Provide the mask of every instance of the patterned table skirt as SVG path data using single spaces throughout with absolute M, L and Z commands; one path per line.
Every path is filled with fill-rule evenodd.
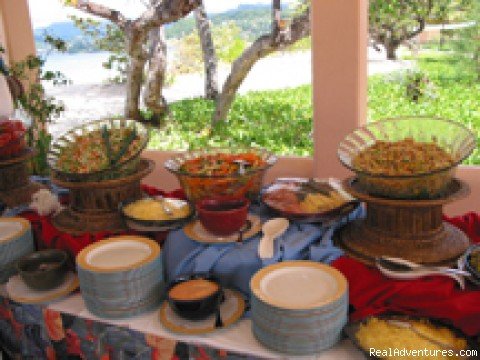
M 243 359 L 247 357 L 222 350 L 202 347 L 135 331 L 133 330 L 79 317 L 49 309 L 43 306 L 35 305 L 19 304 L 5 297 L 0 297 L 0 346 L 11 358 L 26 359 L 86 359 L 90 360 L 99 359 L 103 360 L 112 359 L 143 359 L 147 360 L 166 359 L 196 359 L 200 360 L 217 359 Z

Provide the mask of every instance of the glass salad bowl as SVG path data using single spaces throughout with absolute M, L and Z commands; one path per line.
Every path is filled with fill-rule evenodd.
M 246 197 L 252 200 L 257 200 L 260 192 L 264 176 L 267 170 L 276 162 L 277 158 L 272 153 L 260 148 L 211 148 L 207 149 L 189 151 L 175 156 L 165 162 L 165 168 L 176 175 L 188 199 L 193 203 L 206 198 L 239 198 Z
M 457 122 L 444 119 L 428 117 L 402 117 L 377 121 L 355 130 L 344 138 L 338 146 L 338 156 L 343 165 L 356 173 L 358 184 L 362 189 L 371 195 L 396 199 L 432 199 L 440 197 L 446 193 L 455 173 L 457 166 L 472 153 L 476 146 L 476 139 L 474 135 L 468 128 Z
M 140 155 L 148 143 L 149 135 L 147 128 L 137 121 L 125 119 L 106 119 L 88 123 L 69 131 L 53 142 L 48 157 L 48 162 L 56 177 L 66 181 L 80 182 L 110 180 L 129 175 L 136 171 L 140 159 Z

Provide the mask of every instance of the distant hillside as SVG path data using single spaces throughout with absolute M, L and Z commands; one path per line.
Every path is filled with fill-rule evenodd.
M 259 4 L 253 5 L 243 4 L 245 5 L 240 5 L 236 8 L 222 13 L 208 15 L 214 27 L 226 22 L 233 22 L 237 24 L 241 30 L 243 38 L 252 41 L 260 35 L 269 32 L 271 24 L 271 9 L 270 5 Z M 193 17 L 189 17 L 180 20 L 166 27 L 167 38 L 180 38 L 191 32 L 195 29 L 195 23 Z M 284 11 L 286 11 L 288 7 L 284 7 Z
M 72 22 L 58 22 L 60 23 L 55 23 L 43 28 L 38 28 L 33 31 L 37 49 L 42 50 L 47 47 L 43 41 L 45 34 L 60 38 L 68 43 L 69 52 L 75 53 L 76 52 L 88 52 L 97 51 L 97 50 L 92 40 L 84 35 L 81 30 L 76 27 Z
M 240 5 L 235 9 L 222 13 L 210 15 L 210 19 L 214 27 L 226 22 L 233 21 L 238 25 L 245 39 L 251 41 L 260 35 L 269 31 L 271 22 L 271 9 L 269 5 L 258 4 L 256 5 Z M 68 42 L 69 46 L 69 52 L 87 52 L 98 51 L 92 41 L 87 37 L 71 22 L 61 22 L 52 24 L 47 27 L 35 29 L 34 34 L 38 49 L 44 49 L 45 45 L 43 39 L 45 33 L 62 39 Z M 195 22 L 191 15 L 165 27 L 167 39 L 181 38 L 195 29 Z

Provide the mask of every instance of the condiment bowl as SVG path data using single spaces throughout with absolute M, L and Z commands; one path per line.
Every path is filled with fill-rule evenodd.
M 67 268 L 68 255 L 65 251 L 54 249 L 49 249 L 40 251 L 34 252 L 18 260 L 16 266 L 19 273 L 26 285 L 35 290 L 49 290 L 59 286 L 63 282 L 68 269 Z
M 179 217 L 174 214 L 171 217 L 167 216 L 163 219 L 150 220 L 133 217 L 126 212 L 126 207 L 140 200 L 138 199 L 130 199 L 119 204 L 119 210 L 127 226 L 132 229 L 139 231 L 165 231 L 180 228 L 192 218 L 194 214 L 193 207 L 190 203 L 185 201 L 189 208 L 188 215 Z M 151 199 L 157 201 L 162 205 L 167 207 L 170 205 L 165 203 L 166 199 Z
M 212 276 L 208 274 L 191 274 L 193 275 L 180 277 L 172 281 L 167 288 L 167 300 L 173 310 L 181 317 L 191 320 L 199 320 L 204 319 L 218 311 L 220 305 L 223 299 L 223 289 L 219 282 Z
M 199 201 L 196 205 L 199 220 L 206 230 L 217 236 L 227 236 L 239 231 L 245 223 L 247 218 L 250 201 L 245 198 L 236 199 L 228 198 L 212 198 Z

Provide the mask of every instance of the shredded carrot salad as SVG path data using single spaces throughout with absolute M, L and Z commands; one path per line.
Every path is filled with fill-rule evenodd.
M 266 161 L 260 155 L 250 152 L 233 154 L 226 153 L 206 154 L 192 159 L 186 160 L 180 168 L 180 172 L 188 173 L 180 176 L 180 181 L 189 199 L 196 201 L 205 197 L 224 196 L 241 197 L 260 192 L 261 183 L 263 174 L 254 170 L 260 169 L 266 165 Z M 241 174 L 241 165 L 235 162 L 239 160 L 244 161 L 245 174 Z
M 203 155 L 199 157 L 185 161 L 185 163 L 181 166 L 180 171 L 187 172 L 193 175 L 209 175 L 217 176 L 238 174 L 240 165 L 234 161 L 240 160 L 246 162 L 246 169 L 251 170 L 264 166 L 267 162 L 258 155 L 253 153 L 244 153 L 234 154 L 219 153 L 213 154 Z

